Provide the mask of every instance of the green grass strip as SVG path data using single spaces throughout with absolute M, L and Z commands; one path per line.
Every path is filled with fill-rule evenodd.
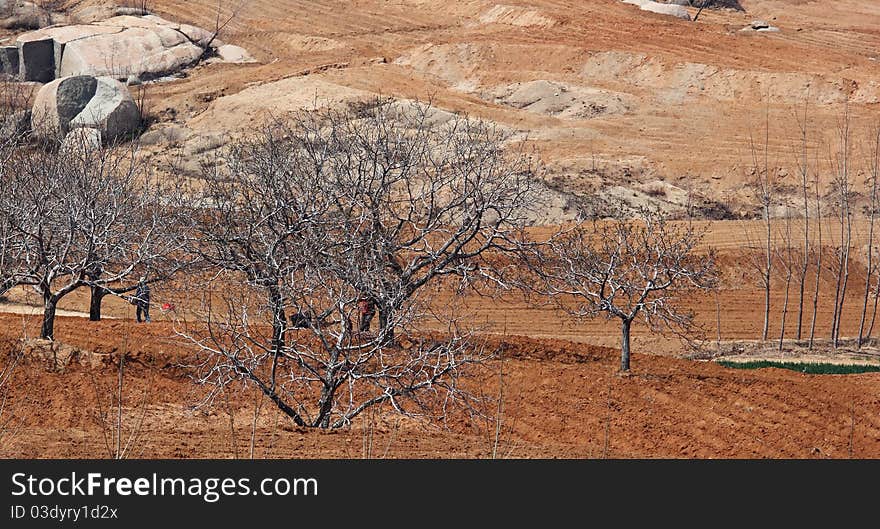
M 807 374 L 854 374 L 870 372 L 880 372 L 880 365 L 844 364 L 800 362 L 776 361 L 761 360 L 757 361 L 748 361 L 742 362 L 721 360 L 716 363 L 726 367 L 742 369 L 779 368 L 792 370 Z

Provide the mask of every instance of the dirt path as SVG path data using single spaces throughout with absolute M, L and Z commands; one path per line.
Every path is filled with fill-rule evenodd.
M 43 312 L 43 308 L 39 306 L 29 305 L 14 303 L 0 303 L 0 312 L 13 314 L 17 314 L 29 316 L 42 316 Z M 88 318 L 89 314 L 87 312 L 59 309 L 55 312 L 57 316 Z

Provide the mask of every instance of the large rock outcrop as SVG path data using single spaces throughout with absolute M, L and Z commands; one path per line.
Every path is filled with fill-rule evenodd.
M 69 43 L 105 34 L 119 33 L 122 29 L 108 26 L 88 25 L 72 25 L 45 28 L 27 33 L 18 37 L 17 41 L 21 47 L 30 42 L 52 41 L 52 55 L 53 71 L 52 78 L 63 77 L 60 73 L 60 68 L 65 48 Z M 50 61 L 44 54 L 31 53 L 32 57 L 42 62 Z
M 140 113 L 126 86 L 111 77 L 73 76 L 55 80 L 45 85 L 38 91 L 32 111 L 32 130 L 37 137 L 60 139 L 76 128 L 90 128 L 99 131 L 104 141 L 113 141 L 126 135 L 134 133 L 140 127 Z
M 0 46 L 0 75 L 4 75 L 13 77 L 17 77 L 19 72 L 19 54 L 17 46 Z
M 55 78 L 55 46 L 52 38 L 37 31 L 19 36 L 17 41 L 19 56 L 19 79 L 23 81 L 48 82 Z
M 58 74 L 62 76 L 82 75 L 107 76 L 123 79 L 133 76 L 141 78 L 155 77 L 177 71 L 195 62 L 202 56 L 203 50 L 185 39 L 180 33 L 161 34 L 145 28 L 134 27 L 125 29 L 117 33 L 96 36 L 72 42 L 66 46 Z M 177 34 L 178 39 L 173 38 Z
M 109 76 L 122 80 L 128 79 L 147 80 L 178 72 L 207 56 L 216 56 L 228 62 L 255 62 L 247 51 L 235 46 L 225 45 L 216 39 L 212 32 L 191 25 L 174 23 L 153 15 L 137 16 L 126 14 L 87 24 L 61 25 L 47 27 L 19 35 L 16 40 L 18 65 L 14 73 L 23 81 L 48 82 L 56 78 L 82 75 Z M 11 68 L 0 62 L 0 74 Z

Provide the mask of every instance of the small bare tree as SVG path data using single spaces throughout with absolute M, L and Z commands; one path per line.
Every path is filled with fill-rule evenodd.
M 239 14 L 245 4 L 245 0 L 239 0 L 236 2 L 231 2 L 231 7 L 227 8 L 224 7 L 224 0 L 217 0 L 216 14 L 214 22 L 214 26 L 210 36 L 203 46 L 203 58 L 212 50 L 212 46 L 214 42 L 226 28 Z
M 790 293 L 792 279 L 795 270 L 798 266 L 794 252 L 792 237 L 792 220 L 790 215 L 786 215 L 781 236 L 784 246 L 777 250 L 778 260 L 784 272 L 785 278 L 785 282 L 783 302 L 781 310 L 780 327 L 780 331 L 778 343 L 778 351 L 781 353 L 783 349 L 789 305 Z
M 837 249 L 836 275 L 835 302 L 832 315 L 831 341 L 834 348 L 838 347 L 846 295 L 848 286 L 853 214 L 852 207 L 853 195 L 850 162 L 851 148 L 851 119 L 848 105 L 844 110 L 842 119 L 838 125 L 838 143 L 836 152 L 830 155 L 829 165 L 834 169 L 833 184 L 837 201 L 837 210 L 839 225 L 839 243 Z
M 66 144 L 65 148 L 55 150 L 48 146 L 15 146 L 4 157 L 7 162 L 0 167 L 0 181 L 6 190 L 0 197 L 0 231 L 5 232 L 3 282 L 8 285 L 26 285 L 35 289 L 42 297 L 44 308 L 41 338 L 53 339 L 55 313 L 60 300 L 78 288 L 90 286 L 98 299 L 93 308 L 100 306 L 100 297 L 118 287 L 113 286 L 136 274 L 144 274 L 167 262 L 167 258 L 180 247 L 169 211 L 175 210 L 165 202 L 173 199 L 169 186 L 150 184 L 144 166 L 138 157 L 136 144 L 116 148 L 88 145 L 85 139 L 81 144 Z M 175 269 L 165 267 L 160 278 Z
M 862 311 L 859 326 L 857 348 L 861 348 L 865 339 L 870 337 L 870 332 L 865 336 L 865 328 L 868 305 L 871 288 L 871 282 L 876 266 L 873 260 L 874 248 L 874 229 L 878 206 L 877 202 L 878 180 L 880 176 L 880 126 L 876 126 L 872 132 L 873 137 L 869 151 L 869 194 L 870 198 L 868 211 L 869 219 L 868 244 L 867 243 L 866 261 L 865 286 Z M 880 287 L 880 281 L 877 286 Z
M 261 133 L 230 148 L 226 167 L 208 170 L 193 250 L 216 272 L 212 284 L 229 284 L 221 293 L 205 295 L 203 322 L 189 322 L 180 330 L 203 350 L 199 380 L 218 389 L 237 381 L 253 384 L 300 427 L 336 428 L 349 425 L 356 416 L 375 406 L 388 405 L 400 413 L 442 416 L 449 405 L 469 399 L 457 381 L 463 369 L 488 357 L 454 315 L 429 302 L 434 291 L 503 284 L 510 265 L 500 266 L 498 257 L 519 248 L 526 213 L 533 202 L 530 158 L 505 147 L 508 136 L 483 122 L 446 115 L 428 106 L 377 101 L 341 111 L 327 110 L 304 113 L 266 127 Z
M 752 179 L 750 183 L 761 206 L 764 231 L 764 237 L 763 262 L 754 262 L 760 273 L 760 282 L 764 292 L 764 314 L 761 338 L 765 342 L 768 338 L 771 307 L 771 299 L 773 260 L 774 251 L 773 247 L 771 209 L 776 188 L 775 175 L 771 174 L 769 159 L 769 138 L 770 130 L 769 107 L 769 94 L 764 116 L 763 149 L 759 151 L 754 139 L 750 133 L 750 147 L 752 158 Z
M 814 346 L 816 325 L 818 314 L 818 308 L 822 268 L 822 256 L 823 252 L 822 237 L 823 232 L 822 228 L 821 197 L 819 180 L 817 174 L 814 180 L 814 196 L 816 211 L 816 226 L 817 240 L 815 253 L 816 255 L 814 285 L 812 304 L 812 313 L 810 325 L 808 350 L 812 350 Z
M 117 373 L 116 382 L 112 388 L 103 388 L 92 372 L 97 408 L 93 413 L 93 418 L 101 429 L 102 437 L 108 457 L 112 459 L 124 459 L 137 456 L 135 450 L 141 442 L 144 434 L 144 423 L 148 412 L 149 384 L 145 385 L 144 392 L 137 404 L 128 406 L 135 417 L 126 417 L 125 372 L 125 357 L 128 353 L 127 338 L 117 355 Z
M 798 172 L 800 176 L 800 182 L 802 195 L 803 233 L 803 244 L 802 255 L 798 275 L 798 308 L 796 340 L 800 341 L 802 337 L 806 280 L 810 262 L 810 198 L 809 179 L 810 173 L 809 150 L 809 91 L 804 102 L 803 117 L 795 111 L 795 118 L 798 125 L 800 136 L 799 146 L 796 150 L 796 156 Z M 817 218 L 816 223 L 821 222 L 821 218 Z
M 696 249 L 704 234 L 689 223 L 679 225 L 668 222 L 659 213 L 646 210 L 635 220 L 597 221 L 564 229 L 551 238 L 542 249 L 531 257 L 531 268 L 537 276 L 543 292 L 564 312 L 579 318 L 603 315 L 607 318 L 616 318 L 621 321 L 622 347 L 620 370 L 626 373 L 630 368 L 630 340 L 632 323 L 639 317 L 654 331 L 671 331 L 683 337 L 690 336 L 695 329 L 692 313 L 678 308 L 676 302 L 678 296 L 697 290 L 715 288 L 717 279 L 713 254 L 699 255 Z

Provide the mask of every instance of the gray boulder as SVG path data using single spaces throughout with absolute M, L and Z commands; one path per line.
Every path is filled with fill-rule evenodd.
M 663 4 L 653 1 L 646 1 L 640 5 L 640 10 L 671 16 L 685 20 L 691 20 L 690 15 L 685 7 L 671 4 Z
M 23 81 L 48 82 L 55 78 L 55 46 L 53 38 L 40 34 L 31 36 L 22 35 L 18 39 L 19 65 L 19 78 Z
M 245 49 L 238 46 L 228 44 L 224 44 L 216 48 L 217 56 L 223 61 L 229 63 L 252 63 L 257 62 Z
M 192 131 L 182 126 L 174 124 L 170 124 L 162 126 L 160 125 L 153 128 L 141 136 L 139 141 L 141 145 L 183 144 L 186 140 L 192 136 Z
M 62 138 L 70 129 L 70 122 L 85 109 L 96 93 L 98 82 L 96 78 L 88 76 L 74 76 L 55 80 L 43 86 L 37 93 L 32 110 L 32 128 L 36 136 L 43 138 Z
M 16 137 L 21 137 L 25 135 L 29 132 L 31 123 L 31 110 L 19 110 L 7 115 L 0 128 L 0 142 L 9 140 Z
M 95 94 L 83 109 L 70 122 L 70 129 L 83 128 L 93 128 L 99 130 L 103 139 L 108 142 L 113 141 L 136 132 L 141 124 L 139 109 L 124 84 L 111 77 L 97 77 Z
M 152 28 L 136 27 L 128 27 L 117 33 L 100 35 L 71 42 L 66 45 L 59 71 L 59 75 L 87 75 L 104 76 L 109 75 L 123 79 L 132 74 L 139 75 L 142 79 L 162 75 L 179 70 L 195 62 L 202 56 L 203 50 L 190 42 L 180 33 L 169 28 L 157 26 Z
M 19 52 L 17 46 L 2 46 L 0 49 L 0 75 L 6 75 L 14 77 L 17 77 L 19 73 Z
M 53 42 L 53 57 L 54 69 L 53 78 L 59 77 L 63 77 L 60 72 L 64 50 L 68 43 L 100 35 L 111 34 L 120 32 L 121 28 L 93 25 L 69 25 L 65 26 L 55 26 L 42 29 L 27 33 L 18 37 L 18 42 L 27 42 L 51 38 Z

